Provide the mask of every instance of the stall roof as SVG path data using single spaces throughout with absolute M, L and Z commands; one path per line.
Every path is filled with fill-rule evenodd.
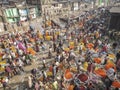
M 113 7 L 110 9 L 110 13 L 120 13 L 120 6 L 118 7 Z

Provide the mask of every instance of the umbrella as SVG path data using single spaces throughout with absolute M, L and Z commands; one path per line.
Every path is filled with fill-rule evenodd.
M 5 68 L 1 67 L 0 68 L 0 73 L 5 71 Z
M 43 37 L 44 36 L 40 33 L 38 33 L 38 36 L 41 40 Z
M 58 31 L 57 30 L 56 35 L 59 35 L 61 33 Z
M 36 53 L 32 48 L 28 48 L 27 51 L 28 52 L 33 55 L 37 54 Z
M 99 32 L 95 32 L 97 33 L 95 35 L 97 39 L 99 36 Z
M 2 55 L 0 55 L 0 61 L 2 59 Z
M 71 42 L 68 44 L 73 45 L 74 45 L 74 42 Z
M 86 72 L 88 67 L 88 62 L 84 62 L 83 67 Z
M 120 82 L 115 80 L 114 82 L 113 80 L 112 86 L 116 88 L 120 88 Z
M 106 71 L 107 70 L 111 68 L 115 68 L 114 69 L 116 72 L 116 67 L 114 63 L 112 62 L 108 62 L 105 66 Z
M 71 69 L 66 69 L 65 72 L 65 74 L 71 71 L 69 70 Z
M 110 54 L 109 53 L 108 58 L 113 59 L 115 58 L 115 55 L 114 54 Z
M 66 72 L 64 76 L 65 78 L 65 79 L 69 80 L 73 78 L 73 74 L 71 72 L 67 72 L 67 74 Z
M 80 45 L 84 46 L 84 44 L 85 43 L 81 42 L 79 43 L 79 47 Z
M 4 61 L 0 61 L 0 65 L 8 64 L 7 63 L 5 59 Z
M 71 45 L 70 48 L 71 49 L 73 49 L 75 47 Z
M 99 68 L 93 72 L 97 73 L 96 74 L 102 77 L 106 77 L 107 75 L 106 71 L 104 69 L 100 68 Z
M 87 46 L 89 49 L 93 48 L 95 46 L 91 43 L 88 43 Z
M 64 51 L 68 52 L 70 49 L 68 48 L 64 48 Z
M 52 76 L 52 72 L 50 71 L 48 71 L 46 72 L 47 76 Z
M 51 40 L 51 36 L 45 36 L 45 39 L 49 41 Z
M 5 68 L 4 67 L 6 64 L 6 62 L 0 62 L 0 72 L 4 72 Z
M 95 63 L 100 64 L 101 62 L 101 58 L 94 58 Z
M 10 47 L 13 52 L 16 52 L 16 48 L 13 46 Z

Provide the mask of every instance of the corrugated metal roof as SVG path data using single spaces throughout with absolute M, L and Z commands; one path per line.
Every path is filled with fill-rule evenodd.
M 112 7 L 110 10 L 111 13 L 120 13 L 120 6 L 118 7 Z

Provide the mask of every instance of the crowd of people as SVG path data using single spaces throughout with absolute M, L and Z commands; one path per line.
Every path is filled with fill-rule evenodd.
M 106 8 L 99 9 L 86 12 L 84 16 L 80 21 L 75 23 L 71 23 L 67 29 L 58 31 L 56 30 L 61 28 L 54 26 L 52 31 L 45 31 L 41 34 L 39 30 L 37 31 L 32 28 L 28 31 L 22 34 L 18 33 L 17 35 L 10 34 L 2 36 L 1 35 L 0 41 L 1 39 L 0 46 L 0 59 L 1 61 L 0 66 L 0 70 L 4 72 L 2 76 L 0 81 L 5 89 L 11 86 L 6 82 L 15 75 L 17 75 L 21 74 L 25 72 L 24 67 L 24 66 L 29 65 L 33 62 L 34 57 L 39 55 L 39 52 L 42 52 L 47 51 L 48 55 L 41 57 L 40 61 L 42 61 L 42 69 L 36 68 L 31 69 L 31 74 L 28 78 L 26 88 L 29 90 L 48 90 L 46 89 L 53 90 L 119 90 L 120 86 L 120 78 L 119 74 L 120 70 L 120 51 L 118 50 L 119 46 L 120 45 L 116 42 L 112 41 L 107 35 L 107 27 L 106 23 L 108 19 L 108 12 L 104 9 Z M 46 63 L 46 60 L 52 58 L 52 61 Z M 49 41 L 49 45 L 45 45 L 48 44 Z

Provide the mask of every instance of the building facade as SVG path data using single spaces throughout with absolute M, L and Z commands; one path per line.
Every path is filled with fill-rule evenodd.
M 1 32 L 5 31 L 9 31 L 9 30 L 13 29 L 17 30 L 21 24 L 22 25 L 24 23 L 28 23 L 28 22 L 41 16 L 41 8 L 40 8 L 41 6 L 40 5 L 42 4 L 33 2 L 31 3 L 27 2 L 27 0 L 26 1 L 26 2 L 24 1 L 20 2 L 18 1 L 17 3 L 17 0 L 15 0 L 15 3 L 14 0 L 10 0 L 10 1 L 8 0 L 7 3 L 0 2 L 1 7 L 0 8 L 0 13 L 1 11 L 0 16 L 0 30 Z M 36 0 L 31 0 L 34 1 Z

